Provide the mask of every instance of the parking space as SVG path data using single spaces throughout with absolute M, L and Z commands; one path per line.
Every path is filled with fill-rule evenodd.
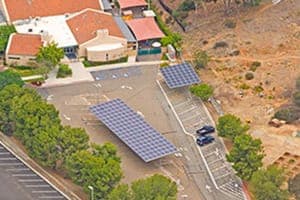
M 95 71 L 91 72 L 91 73 L 93 77 L 96 81 L 112 79 L 127 78 L 134 76 L 142 75 L 141 74 L 141 68 L 139 67 L 129 67 L 127 68 L 119 68 L 107 70 Z
M 62 200 L 67 199 L 64 195 L 59 192 L 45 180 L 33 171 L 17 158 L 0 143 L 0 179 L 2 183 L 5 182 L 5 184 L 0 185 L 1 199 L 10 200 L 40 200 L 45 199 L 58 200 Z M 4 193 L 2 192 L 4 189 Z
M 164 81 L 159 81 L 162 88 L 173 107 L 180 121 L 186 132 L 193 136 L 193 138 L 196 138 L 196 131 L 200 128 L 205 125 L 210 125 L 214 126 L 214 122 L 212 120 L 208 115 L 203 104 L 200 99 L 195 97 L 191 95 L 187 87 L 180 88 L 176 89 L 169 89 Z M 211 177 L 214 181 L 217 188 L 218 188 L 233 199 L 244 199 L 244 196 L 240 179 L 236 177 L 234 172 L 230 164 L 226 162 L 225 152 L 226 152 L 223 145 L 214 132 L 212 135 L 215 139 L 215 142 L 212 143 L 205 146 L 201 147 L 201 151 L 203 155 L 209 169 Z M 194 144 L 196 147 L 196 143 L 194 140 Z

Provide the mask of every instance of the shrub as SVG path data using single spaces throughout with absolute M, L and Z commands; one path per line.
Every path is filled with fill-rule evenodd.
M 299 76 L 296 80 L 296 89 L 299 90 L 300 90 L 300 78 Z
M 300 106 L 300 91 L 298 91 L 293 94 L 293 99 L 294 103 L 298 106 Z
M 251 71 L 255 72 L 257 68 L 261 66 L 261 63 L 258 61 L 254 61 L 250 66 L 250 71 Z
M 164 62 L 160 64 L 160 66 L 161 68 L 169 66 L 169 63 L 168 62 Z
M 230 19 L 226 19 L 224 23 L 225 27 L 233 29 L 236 27 L 236 22 L 234 22 L 234 21 Z
M 194 63 L 196 68 L 205 68 L 207 65 L 210 59 L 206 52 L 207 51 L 203 51 L 202 50 L 194 52 L 194 56 L 193 54 L 194 59 Z
M 180 5 L 178 9 L 180 11 L 186 11 L 195 10 L 195 4 L 193 0 L 184 0 Z
M 213 88 L 213 87 L 207 84 L 201 84 L 199 85 L 194 85 L 190 87 L 190 92 L 196 96 L 200 97 L 203 101 L 207 101 L 213 94 L 214 89 Z
M 290 123 L 298 119 L 298 116 L 296 112 L 291 108 L 284 108 L 280 110 L 279 110 L 274 114 L 274 118 L 278 118 L 277 119 L 286 121 L 286 122 Z
M 228 46 L 227 42 L 223 41 L 218 41 L 220 42 L 216 42 L 213 48 L 215 49 L 220 48 L 224 48 L 228 47 Z
M 245 75 L 245 79 L 248 80 L 252 80 L 254 78 L 254 74 L 250 72 L 247 72 Z
M 290 192 L 296 196 L 296 199 L 300 199 L 300 174 L 297 174 L 294 178 L 289 180 L 288 183 L 288 188 Z
M 250 86 L 244 83 L 240 85 L 240 89 L 245 90 L 251 89 L 250 88 Z
M 64 78 L 68 76 L 71 76 L 72 74 L 72 69 L 66 64 L 59 64 L 59 70 L 58 68 L 57 78 Z
M 263 88 L 261 85 L 256 85 L 258 86 L 254 86 L 253 90 L 255 91 L 253 92 L 259 93 L 265 90 Z
M 86 59 L 82 62 L 85 67 L 90 67 L 102 65 L 109 64 L 113 64 L 127 62 L 128 60 L 128 56 L 126 56 L 115 60 L 105 61 L 101 61 L 97 62 L 89 61 Z

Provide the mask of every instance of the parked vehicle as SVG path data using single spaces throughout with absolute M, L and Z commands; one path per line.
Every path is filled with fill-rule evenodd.
M 204 136 L 210 133 L 212 133 L 216 130 L 215 129 L 214 127 L 209 125 L 206 125 L 196 131 L 196 133 L 200 135 L 200 136 Z
M 196 142 L 199 146 L 203 146 L 207 144 L 212 143 L 215 139 L 215 138 L 209 135 L 205 136 L 201 136 L 197 138 Z

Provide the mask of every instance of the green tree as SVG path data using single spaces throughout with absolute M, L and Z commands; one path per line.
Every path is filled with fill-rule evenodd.
M 252 177 L 250 182 L 250 186 L 251 190 L 254 195 L 256 200 L 288 200 L 288 192 L 285 190 L 281 189 L 281 187 L 284 181 L 284 172 L 282 169 L 278 168 L 275 166 L 270 166 L 266 169 L 261 169 L 255 172 Z
M 138 180 L 134 182 L 133 182 L 131 187 L 133 192 L 133 199 L 135 200 L 148 199 L 171 200 L 175 200 L 176 198 L 177 192 L 177 188 L 176 183 L 165 177 L 161 175 L 157 174 L 145 179 Z
M 77 184 L 83 186 L 85 192 L 89 192 L 88 185 L 93 186 L 94 190 L 95 199 L 106 199 L 108 195 L 112 190 L 119 182 L 122 176 L 121 168 L 120 165 L 120 161 L 116 161 L 116 159 L 104 158 L 101 154 L 97 155 L 92 152 L 85 150 L 81 150 L 83 151 L 78 151 L 67 158 L 65 167 L 70 178 Z
M 0 54 L 3 53 L 4 53 L 5 49 L 9 39 L 9 37 L 12 33 L 16 32 L 16 31 L 13 25 L 2 25 L 4 26 L 0 26 Z
M 23 95 L 25 90 L 19 86 L 14 84 L 4 87 L 1 91 L 0 89 L 0 130 L 5 134 L 10 136 L 12 135 L 15 128 L 15 120 L 10 115 L 12 107 L 12 102 L 14 98 L 18 98 Z
M 233 147 L 230 152 L 227 156 L 227 160 L 232 163 L 233 163 L 233 167 L 237 173 L 238 176 L 240 177 L 244 180 L 250 180 L 250 177 L 251 179 L 253 173 L 259 169 L 262 165 L 262 160 L 264 156 L 262 151 L 263 151 L 261 140 L 257 139 L 253 139 L 250 135 L 247 134 L 243 134 L 236 137 L 235 136 Z
M 131 191 L 128 185 L 126 184 L 121 184 L 119 185 L 113 189 L 111 193 L 108 196 L 108 200 L 133 200 L 132 192 Z
M 200 50 L 199 51 L 195 51 L 193 55 L 193 60 L 195 61 L 193 61 L 195 65 L 196 68 L 205 68 L 210 60 L 210 58 L 207 54 L 206 51 Z
M 66 158 L 76 152 L 76 151 L 87 150 L 89 147 L 88 140 L 89 142 L 89 137 L 83 128 L 73 128 L 69 126 L 64 126 L 66 127 L 63 127 L 60 134 L 58 135 L 57 140 L 58 144 L 57 144 L 59 149 L 62 161 L 65 162 Z
M 21 78 L 19 74 L 10 70 L 7 70 L 3 72 L 0 72 L 0 90 L 1 90 L 6 86 L 11 84 L 15 84 L 21 87 L 25 84 L 24 83 Z
M 226 114 L 223 116 L 219 117 L 217 125 L 217 129 L 218 133 L 219 136 L 229 138 L 233 140 L 236 136 L 238 136 L 247 132 L 250 126 L 242 124 L 241 119 L 231 114 Z
M 59 48 L 58 48 L 56 43 L 50 43 L 46 46 L 44 46 L 40 48 L 38 53 L 37 56 L 37 61 L 42 64 L 46 65 L 49 69 L 51 69 L 57 65 L 64 56 L 64 52 L 63 49 Z
M 190 92 L 196 96 L 200 97 L 203 101 L 207 101 L 213 94 L 214 89 L 213 88 L 211 85 L 206 84 L 202 83 L 204 84 L 194 85 L 190 87 Z
M 109 196 L 108 200 L 176 200 L 177 192 L 177 188 L 176 183 L 172 181 L 168 178 L 164 176 L 157 174 L 154 175 L 145 179 L 140 179 L 132 183 L 131 188 L 127 185 L 120 185 L 113 190 Z

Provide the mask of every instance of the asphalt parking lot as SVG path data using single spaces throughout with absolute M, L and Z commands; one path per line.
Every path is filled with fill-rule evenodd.
M 186 138 L 178 124 L 156 82 L 158 70 L 158 66 L 144 66 L 142 67 L 133 67 L 93 72 L 91 72 L 96 81 L 83 83 L 39 89 L 39 92 L 47 99 L 49 103 L 53 103 L 60 112 L 60 116 L 64 124 L 76 127 L 83 127 L 88 132 L 91 141 L 100 144 L 108 141 L 114 143 L 117 147 L 122 160 L 122 168 L 124 172 L 124 177 L 123 181 L 128 183 L 140 178 L 144 178 L 155 173 L 162 173 L 168 176 L 177 182 L 179 190 L 178 199 L 204 199 L 202 193 L 195 183 L 190 174 L 195 173 L 201 176 L 204 172 L 200 163 L 196 161 L 193 163 L 187 163 L 186 160 L 192 158 L 182 155 L 186 152 L 194 151 L 190 146 L 189 138 Z M 136 155 L 112 133 L 88 110 L 90 106 L 107 101 L 115 98 L 120 98 L 147 121 L 153 127 L 175 145 L 179 149 L 178 153 L 153 162 L 145 163 Z M 195 159 L 200 160 L 199 154 Z
M 224 147 L 221 142 L 217 136 L 215 132 L 213 135 L 216 140 L 211 144 L 201 147 L 201 150 L 211 173 L 210 175 L 214 181 L 214 185 L 226 194 L 221 199 L 244 199 L 241 182 L 236 176 L 229 163 L 227 163 L 225 156 L 226 153 Z M 196 130 L 200 128 L 205 125 L 213 125 L 214 127 L 213 121 L 206 112 L 204 107 L 199 98 L 192 96 L 187 88 L 169 89 L 164 81 L 160 81 L 160 85 L 167 96 L 184 128 L 189 134 L 194 135 L 194 138 L 196 138 Z M 209 186 L 212 184 L 208 181 Z M 217 199 L 221 198 L 220 195 Z M 196 147 L 195 141 L 193 141 Z
M 66 198 L 41 177 L 33 171 L 17 158 L 0 143 L 0 178 L 1 182 L 6 184 L 1 184 L 0 189 L 1 199 L 6 200 L 40 200 L 44 199 L 55 200 L 64 200 L 68 198 Z

